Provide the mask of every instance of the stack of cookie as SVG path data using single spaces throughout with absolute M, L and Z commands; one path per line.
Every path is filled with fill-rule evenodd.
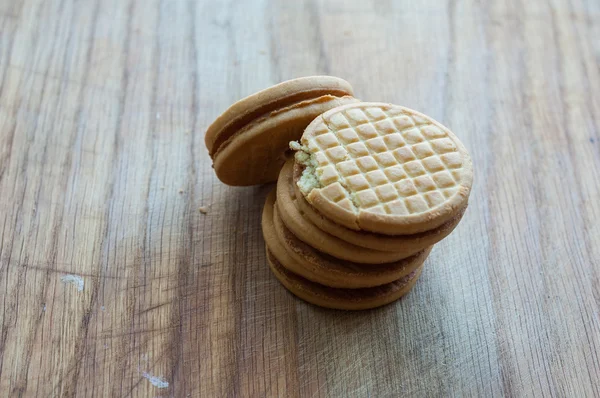
M 391 104 L 359 102 L 348 98 L 348 103 L 332 108 L 317 116 L 290 144 L 295 155 L 285 162 L 278 176 L 276 189 L 268 197 L 262 214 L 262 227 L 267 250 L 267 260 L 274 274 L 286 288 L 302 299 L 323 307 L 354 310 L 378 307 L 398 299 L 410 290 L 421 273 L 423 264 L 434 244 L 447 236 L 458 224 L 466 209 L 473 176 L 470 157 L 462 144 L 452 132 L 432 119 L 415 111 Z

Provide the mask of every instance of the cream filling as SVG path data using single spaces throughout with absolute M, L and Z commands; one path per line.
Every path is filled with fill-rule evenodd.
M 323 186 L 319 178 L 322 173 L 322 169 L 318 167 L 318 164 L 314 156 L 307 147 L 302 145 L 295 141 L 291 141 L 289 145 L 291 149 L 295 151 L 295 158 L 296 162 L 304 166 L 303 172 L 297 184 L 305 198 L 313 189 L 324 187 Z M 339 182 L 343 188 L 347 191 L 349 198 L 354 208 L 354 212 L 357 212 L 360 207 L 360 202 L 355 193 L 346 186 L 345 181 L 339 179 Z
M 297 184 L 301 192 L 306 196 L 314 189 L 322 187 L 318 177 L 318 165 L 314 156 L 310 152 L 307 147 L 301 145 L 295 141 L 289 143 L 290 149 L 295 150 L 295 158 L 296 162 L 304 166 L 302 174 Z

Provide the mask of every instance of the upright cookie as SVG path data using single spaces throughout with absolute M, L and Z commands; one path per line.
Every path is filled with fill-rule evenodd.
M 207 130 L 205 137 L 205 143 L 209 151 L 217 177 L 223 182 L 230 185 L 241 186 L 255 185 L 276 180 L 279 171 L 284 162 L 289 141 L 298 140 L 306 126 L 316 117 L 329 109 L 359 101 L 352 97 L 352 88 L 349 83 L 339 78 L 328 76 L 313 76 L 295 79 L 281 83 L 236 102 L 214 121 Z
M 380 103 L 355 103 L 329 110 L 315 119 L 306 129 L 301 139 L 302 146 L 295 145 L 297 162 L 305 166 L 298 185 L 304 197 L 321 214 L 350 229 L 390 235 L 414 234 L 434 229 L 451 220 L 466 206 L 471 188 L 473 176 L 471 159 L 463 145 L 453 133 L 436 121 L 416 111 L 396 105 Z

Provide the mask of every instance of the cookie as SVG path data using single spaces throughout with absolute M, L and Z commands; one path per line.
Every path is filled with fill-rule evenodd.
M 304 129 L 315 117 L 332 108 L 359 101 L 352 97 L 352 88 L 349 83 L 339 78 L 328 76 L 313 76 L 295 79 L 281 83 L 236 102 L 213 122 L 206 131 L 205 143 L 213 162 L 213 166 L 218 178 L 227 185 L 244 186 L 260 184 L 275 180 L 285 160 L 289 141 L 299 139 Z
M 297 162 L 304 166 L 298 185 L 304 197 L 320 214 L 349 229 L 389 235 L 402 235 L 419 233 L 435 229 L 455 218 L 466 205 L 472 185 L 473 173 L 471 159 L 464 146 L 452 132 L 438 122 L 414 110 L 391 104 L 362 102 L 343 106 L 328 111 L 316 118 L 306 129 L 301 138 L 301 145 L 295 144 Z
M 302 173 L 302 167 L 298 164 L 294 164 L 294 187 L 296 195 L 296 203 L 303 216 L 322 230 L 330 234 L 355 245 L 376 250 L 403 252 L 407 255 L 417 252 L 440 241 L 449 235 L 459 223 L 466 209 L 466 206 L 452 219 L 439 227 L 426 232 L 409 235 L 398 235 L 394 236 L 379 234 L 363 231 L 357 231 L 349 229 L 330 220 L 322 215 L 308 203 L 301 193 L 297 183 Z
M 339 259 L 367 264 L 378 264 L 394 262 L 405 258 L 415 253 L 407 254 L 403 252 L 389 252 L 370 249 L 354 245 L 327 233 L 315 226 L 301 213 L 296 204 L 295 190 L 293 185 L 292 174 L 295 160 L 291 159 L 282 167 L 277 184 L 277 197 L 276 202 L 280 216 L 286 227 L 299 239 L 316 249 Z
M 396 281 L 381 286 L 358 289 L 345 289 L 328 287 L 308 280 L 287 270 L 267 248 L 267 260 L 274 275 L 288 290 L 298 297 L 315 305 L 327 308 L 347 310 L 360 310 L 376 308 L 390 303 L 400 298 L 409 292 L 416 282 L 422 271 L 422 265 L 410 274 Z
M 262 223 L 263 235 L 268 249 L 278 258 L 285 268 L 296 274 L 314 282 L 330 287 L 347 288 L 360 288 L 377 286 L 392 282 L 406 276 L 423 264 L 431 249 L 430 247 L 409 258 L 392 263 L 377 265 L 366 265 L 340 260 L 319 252 L 296 238 L 285 226 L 277 213 L 277 206 L 275 206 L 275 192 L 273 191 L 268 197 L 263 210 Z

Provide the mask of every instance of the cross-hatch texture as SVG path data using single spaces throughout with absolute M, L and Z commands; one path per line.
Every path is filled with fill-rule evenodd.
M 424 213 L 440 205 L 458 191 L 464 159 L 454 142 L 445 131 L 426 118 L 398 107 L 369 107 L 364 109 L 351 108 L 330 115 L 308 135 L 303 136 L 303 143 L 314 157 L 318 165 L 316 172 L 322 186 L 321 191 L 324 196 L 343 208 L 357 213 L 357 207 L 364 211 L 396 215 L 407 215 Z

